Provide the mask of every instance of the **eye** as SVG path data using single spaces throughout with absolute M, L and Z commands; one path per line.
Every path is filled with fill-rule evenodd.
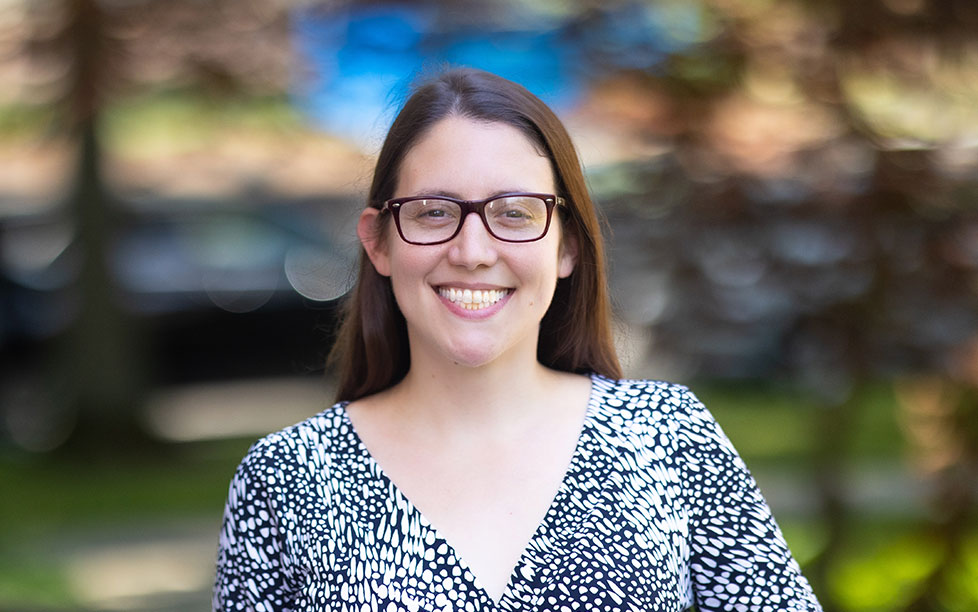
M 538 219 L 545 217 L 546 209 L 542 201 L 532 197 L 505 197 L 493 201 L 487 213 L 494 222 L 510 226 L 519 226 L 536 224 Z
M 403 202 L 401 209 L 402 220 L 406 219 L 419 224 L 432 224 L 449 222 L 457 219 L 459 212 L 458 205 L 450 201 L 434 199 L 420 199 Z

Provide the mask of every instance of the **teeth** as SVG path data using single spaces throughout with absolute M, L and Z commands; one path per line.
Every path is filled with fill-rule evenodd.
M 438 290 L 440 295 L 463 308 L 470 310 L 476 310 L 488 307 L 498 302 L 509 293 L 509 290 L 478 290 L 450 288 L 442 287 Z

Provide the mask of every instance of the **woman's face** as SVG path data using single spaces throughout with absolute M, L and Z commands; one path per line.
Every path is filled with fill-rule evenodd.
M 360 235 L 377 272 L 390 277 L 396 301 L 407 322 L 412 363 L 446 361 L 477 368 L 500 359 L 535 360 L 540 322 L 551 302 L 557 279 L 571 274 L 575 260 L 574 247 L 563 240 L 557 210 L 547 234 L 540 240 L 527 243 L 506 243 L 491 237 L 477 214 L 467 215 L 459 234 L 448 242 L 436 245 L 410 245 L 400 239 L 392 222 L 387 224 L 383 241 L 371 239 L 371 231 L 378 212 L 370 208 L 361 216 Z M 403 157 L 394 197 L 421 195 L 443 195 L 466 200 L 479 200 L 503 193 L 517 192 L 556 193 L 550 161 L 518 130 L 506 124 L 480 121 L 452 116 L 437 122 Z M 461 304 L 465 291 L 481 292 L 483 304 L 477 308 Z

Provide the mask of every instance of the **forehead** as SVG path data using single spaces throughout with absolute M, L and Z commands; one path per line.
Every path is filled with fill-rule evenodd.
M 456 116 L 450 116 L 435 123 L 407 152 L 401 162 L 395 196 L 402 196 L 436 192 L 468 199 L 475 199 L 509 191 L 554 192 L 554 180 L 551 162 L 526 135 L 516 128 L 505 123 L 480 121 Z

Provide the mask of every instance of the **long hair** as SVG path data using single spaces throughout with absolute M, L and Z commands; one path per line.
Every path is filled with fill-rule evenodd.
M 557 370 L 578 373 L 596 373 L 619 379 L 622 373 L 613 342 L 604 251 L 600 224 L 585 181 L 577 152 L 565 128 L 549 107 L 522 86 L 493 74 L 471 68 L 452 69 L 420 86 L 406 102 L 390 128 L 377 161 L 366 205 L 379 209 L 394 193 L 402 160 L 418 140 L 437 122 L 451 115 L 514 126 L 549 157 L 554 172 L 556 188 L 567 204 L 560 220 L 568 238 L 576 241 L 578 251 L 575 269 L 569 277 L 558 280 L 552 303 L 541 321 L 537 357 L 542 364 Z M 394 299 L 390 279 L 377 273 L 361 246 L 358 281 L 342 312 L 342 321 L 328 363 L 339 367 L 337 401 L 353 400 L 384 390 L 404 378 L 411 364 L 406 323 Z M 386 239 L 382 228 L 377 228 L 381 240 Z M 378 222 L 389 223 L 385 215 Z

